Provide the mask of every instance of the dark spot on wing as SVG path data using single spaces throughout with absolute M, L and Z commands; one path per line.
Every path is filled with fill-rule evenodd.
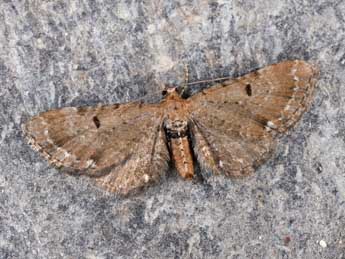
M 93 121 L 96 127 L 99 128 L 101 124 L 100 121 L 97 116 L 94 116 L 93 119 Z
M 252 96 L 252 88 L 250 84 L 246 84 L 245 90 L 247 95 L 250 96 Z

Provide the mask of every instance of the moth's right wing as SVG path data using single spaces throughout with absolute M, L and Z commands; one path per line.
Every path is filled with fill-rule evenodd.
M 219 171 L 231 176 L 240 176 L 250 174 L 255 168 L 266 160 L 273 149 L 276 136 L 294 126 L 308 108 L 313 98 L 313 94 L 318 72 L 314 66 L 303 61 L 297 60 L 283 62 L 269 66 L 241 77 L 218 84 L 193 96 L 189 99 L 190 105 L 191 128 L 194 142 L 194 149 L 200 164 L 207 170 L 215 172 Z
M 34 117 L 23 126 L 23 130 L 33 148 L 41 153 L 51 164 L 65 168 L 69 171 L 78 171 L 82 174 L 95 177 L 98 184 L 106 190 L 125 194 L 129 192 L 159 180 L 164 175 L 168 168 L 169 154 L 162 126 L 162 112 L 157 105 L 134 103 L 129 104 L 74 108 L 70 107 L 49 111 Z

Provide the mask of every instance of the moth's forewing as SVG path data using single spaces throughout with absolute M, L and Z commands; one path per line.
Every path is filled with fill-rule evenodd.
M 194 123 L 193 129 L 194 133 L 194 149 L 200 164 L 215 171 L 222 171 L 228 175 L 235 176 L 248 175 L 256 167 L 266 160 L 274 147 L 274 140 L 276 136 L 295 125 L 310 105 L 313 98 L 313 94 L 318 72 L 314 66 L 303 61 L 297 60 L 283 62 L 269 66 L 241 77 L 218 84 L 190 98 L 191 116 Z
M 145 105 L 134 103 L 130 104 L 75 108 L 71 107 L 48 111 L 32 118 L 23 127 L 25 134 L 33 148 L 41 153 L 52 164 L 69 171 L 73 171 L 97 178 L 97 183 L 108 190 L 126 193 L 134 189 L 158 180 L 168 169 L 167 163 L 169 156 L 166 145 L 162 145 L 162 135 L 159 130 L 161 123 L 161 110 L 155 105 Z

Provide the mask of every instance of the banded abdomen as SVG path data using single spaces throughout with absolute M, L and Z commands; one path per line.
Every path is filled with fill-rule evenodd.
M 165 123 L 165 128 L 169 145 L 170 150 L 175 166 L 178 172 L 183 178 L 188 179 L 193 178 L 194 174 L 194 168 L 192 152 L 190 146 L 188 135 L 188 124 L 186 120 L 181 120 L 177 119 L 173 120 L 168 119 Z

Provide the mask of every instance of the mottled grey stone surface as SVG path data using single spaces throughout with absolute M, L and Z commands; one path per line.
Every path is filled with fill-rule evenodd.
M 345 259 L 345 20 L 345 2 L 341 0 L 303 0 L 163 1 L 99 0 L 61 1 L 1 0 L 0 5 L 0 239 L 0 258 L 237 258 L 336 258 Z M 209 184 L 184 181 L 172 170 L 167 181 L 135 197 L 125 199 L 107 194 L 93 186 L 86 178 L 65 175 L 49 166 L 39 155 L 30 149 L 21 136 L 20 124 L 39 112 L 58 107 L 129 101 L 145 96 L 147 100 L 159 100 L 159 95 L 147 95 L 158 92 L 161 82 L 180 83 L 183 79 L 183 65 L 189 63 L 191 80 L 227 76 L 236 76 L 271 63 L 295 58 L 308 60 L 320 65 L 321 75 L 314 104 L 295 130 L 282 139 L 272 159 L 258 170 L 254 176 L 241 180 L 220 178 Z M 191 91 L 197 91 L 201 86 L 195 86 Z

